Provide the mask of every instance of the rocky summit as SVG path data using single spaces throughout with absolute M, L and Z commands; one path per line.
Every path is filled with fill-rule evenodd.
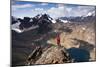
M 40 59 L 36 61 L 35 65 L 36 64 L 52 64 L 63 63 L 70 62 L 70 58 L 68 52 L 65 51 L 67 50 L 63 47 L 62 47 L 56 46 L 58 47 L 51 47 L 43 53 Z
M 32 55 L 31 58 L 32 60 L 27 63 L 31 65 L 34 64 L 54 64 L 63 63 L 67 63 L 71 62 L 71 59 L 68 52 L 65 50 L 67 49 L 61 46 L 51 46 L 51 47 L 45 50 L 42 54 L 43 55 L 38 55 L 40 56 L 36 61 L 36 62 L 33 61 L 37 58 L 32 58 Z M 38 52 L 40 50 L 39 48 Z M 36 51 L 35 54 L 37 54 Z M 34 56 L 35 56 L 35 55 L 34 54 Z M 38 57 L 38 56 L 37 55 L 37 57 Z

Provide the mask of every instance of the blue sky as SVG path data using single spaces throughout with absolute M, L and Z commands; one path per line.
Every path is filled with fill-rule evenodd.
M 29 17 L 33 17 L 37 15 L 38 14 L 39 14 L 43 13 L 41 14 L 45 13 L 49 14 L 51 17 L 56 18 L 60 17 L 64 17 L 67 16 L 65 17 L 75 16 L 73 17 L 78 16 L 84 16 L 90 13 L 91 12 L 95 12 L 95 6 L 87 6 L 79 5 L 65 4 L 50 3 L 37 2 L 33 2 L 23 1 L 18 1 L 12 0 L 12 6 L 11 4 L 12 10 L 11 8 L 12 14 L 12 16 L 17 17 L 24 18 L 22 17 L 28 16 Z

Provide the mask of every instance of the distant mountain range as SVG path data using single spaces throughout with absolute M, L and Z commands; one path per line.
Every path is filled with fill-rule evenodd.
M 74 17 L 60 17 L 59 19 L 65 20 L 73 22 L 87 22 L 92 21 L 96 21 L 96 16 L 95 11 L 91 11 L 93 12 L 89 12 L 87 15 Z
M 34 17 L 30 18 L 31 17 L 24 17 L 23 19 L 14 17 L 13 16 L 11 17 L 12 23 L 11 21 L 12 26 L 11 24 L 12 30 L 13 30 L 19 33 L 33 29 L 37 29 L 35 28 L 41 29 L 38 31 L 44 30 L 42 29 L 47 29 L 48 30 L 50 26 L 47 26 L 53 23 L 59 23 L 57 22 L 64 23 L 68 23 L 72 22 L 70 23 L 75 22 L 87 22 L 96 21 L 96 18 L 95 11 L 92 12 L 89 12 L 88 14 L 84 16 L 70 17 L 59 17 L 58 19 L 54 19 L 47 14 L 39 14 Z

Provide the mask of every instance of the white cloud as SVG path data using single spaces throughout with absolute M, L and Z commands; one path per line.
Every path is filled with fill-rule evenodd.
M 43 8 L 36 8 L 33 10 L 38 11 L 43 11 Z
M 31 4 L 24 4 L 22 5 L 14 5 L 11 7 L 18 8 L 26 8 L 34 6 Z
M 55 6 L 60 7 L 64 7 L 66 5 L 64 4 L 58 4 Z
M 68 12 L 66 7 L 64 6 L 66 5 L 61 5 L 57 7 L 52 7 L 48 9 L 38 8 L 36 8 L 32 9 L 32 11 L 35 15 L 40 14 L 48 13 L 46 14 L 48 14 L 53 18 L 63 17 L 66 16 L 67 12 Z M 67 9 L 70 11 L 72 9 Z
M 40 5 L 44 6 L 49 4 L 47 3 L 41 3 Z
M 51 15 L 50 16 L 54 17 L 52 18 L 62 17 L 66 16 L 67 12 L 67 10 L 65 6 L 63 5 L 57 7 L 53 7 L 47 10 L 47 13 Z
M 47 9 L 47 13 L 54 17 L 54 18 L 59 17 L 63 17 L 68 16 L 66 17 L 75 16 L 73 17 L 78 16 L 84 16 L 88 14 L 90 12 L 91 12 L 95 11 L 95 7 L 93 6 L 78 6 L 74 7 L 76 6 L 72 7 L 69 7 L 62 4 L 59 4 L 58 7 L 53 7 L 48 10 Z
M 12 10 L 16 10 L 22 8 L 27 8 L 35 6 L 31 4 L 24 4 L 22 5 L 12 5 Z
M 69 9 L 69 11 L 67 10 L 68 11 L 68 15 L 71 16 L 82 16 L 86 15 L 90 12 L 95 10 L 95 7 L 91 6 L 79 6 Z
M 42 8 L 35 8 L 31 10 L 33 11 L 31 12 L 35 15 L 34 16 L 38 14 L 40 14 L 47 13 L 45 12 L 47 11 Z
M 65 17 L 68 16 L 66 17 L 73 16 L 83 16 L 88 14 L 89 12 L 94 10 L 96 8 L 92 6 L 81 6 L 73 7 L 69 7 L 63 4 L 58 4 L 57 7 L 52 7 L 48 9 L 39 8 L 35 8 L 33 11 L 33 13 L 37 14 L 46 13 L 50 15 L 51 17 L 56 18 L 61 17 Z

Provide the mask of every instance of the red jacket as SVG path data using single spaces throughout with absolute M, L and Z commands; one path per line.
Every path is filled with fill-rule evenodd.
M 56 39 L 57 41 L 57 45 L 60 45 L 60 35 L 57 35 Z

